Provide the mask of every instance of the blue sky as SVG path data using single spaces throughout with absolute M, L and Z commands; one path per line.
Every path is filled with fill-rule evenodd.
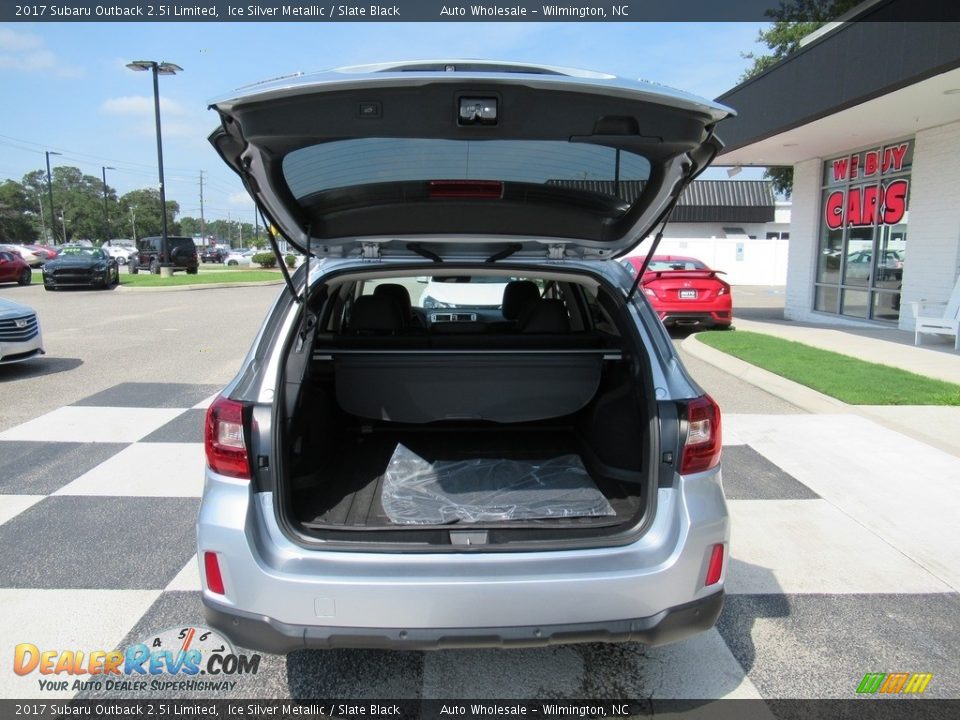
M 711 98 L 732 87 L 749 63 L 740 52 L 764 49 L 755 44 L 760 23 L 367 23 L 345 24 L 303 23 L 67 23 L 0 24 L 0 83 L 6 100 L 0 122 L 0 179 L 20 179 L 27 172 L 44 167 L 44 149 L 63 152 L 51 162 L 79 167 L 84 173 L 100 177 L 102 165 L 117 167 L 107 171 L 107 183 L 120 192 L 157 185 L 156 152 L 151 79 L 149 73 L 134 73 L 124 66 L 134 59 L 171 61 L 185 68 L 183 74 L 160 78 L 161 105 L 167 197 L 180 202 L 181 214 L 199 216 L 199 174 L 205 170 L 205 207 L 207 218 L 228 217 L 253 223 L 253 207 L 239 183 L 205 141 L 217 118 L 207 107 L 208 100 L 240 86 L 279 75 L 357 64 L 442 57 L 500 59 L 577 67 L 655 81 Z M 759 177 L 754 169 L 737 178 Z

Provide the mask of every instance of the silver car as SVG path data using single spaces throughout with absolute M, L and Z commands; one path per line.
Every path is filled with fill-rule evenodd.
M 721 419 L 718 407 L 685 372 L 661 323 L 624 267 L 614 261 L 666 223 L 676 199 L 722 147 L 713 130 L 732 110 L 677 91 L 591 72 L 492 63 L 450 61 L 347 69 L 256 84 L 212 104 L 222 122 L 209 138 L 225 162 L 240 175 L 268 223 L 308 258 L 275 302 L 237 376 L 208 409 L 205 432 L 206 480 L 197 529 L 207 621 L 242 646 L 276 652 L 312 647 L 438 648 L 464 646 L 521 646 L 590 641 L 671 642 L 712 627 L 722 608 L 730 528 L 720 473 Z M 476 292 L 449 292 L 445 303 L 422 303 L 424 284 L 479 285 Z M 501 298 L 490 300 L 479 290 L 502 286 Z
M 0 365 L 21 362 L 44 354 L 42 334 L 36 312 L 28 306 L 5 299 L 0 298 Z

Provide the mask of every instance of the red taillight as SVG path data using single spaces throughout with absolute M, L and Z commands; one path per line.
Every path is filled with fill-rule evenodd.
M 706 575 L 705 586 L 709 586 L 718 583 L 722 575 L 723 567 L 724 547 L 721 543 L 713 546 Z
M 208 466 L 214 471 L 220 474 L 243 479 L 250 479 L 249 459 L 243 433 L 243 404 L 218 395 L 207 411 L 205 426 L 205 449 Z
M 449 180 L 435 180 L 429 182 L 429 198 L 438 198 L 481 199 L 498 199 L 502 197 L 503 191 L 503 183 L 499 181 Z
M 204 553 L 204 566 L 207 585 L 208 589 L 212 592 L 221 595 L 225 595 L 225 591 L 223 582 L 216 553 L 208 551 Z
M 686 474 L 708 470 L 719 463 L 722 448 L 721 429 L 721 416 L 719 408 L 708 394 L 687 402 L 687 436 L 684 445 L 680 470 L 681 474 Z
M 649 287 L 644 287 L 643 290 L 644 294 L 648 296 L 654 298 L 658 298 L 657 294 L 653 288 Z

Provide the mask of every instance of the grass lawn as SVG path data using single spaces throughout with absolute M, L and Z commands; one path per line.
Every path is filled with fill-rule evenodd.
M 204 272 L 202 268 L 199 273 L 195 275 L 178 272 L 169 278 L 142 272 L 136 275 L 130 274 L 120 274 L 120 285 L 131 287 L 160 287 L 194 285 L 216 283 L 251 282 L 277 280 L 282 280 L 282 276 L 279 270 L 264 270 L 260 269 L 250 270 L 228 270 Z
M 696 338 L 705 344 L 757 366 L 850 404 L 865 405 L 960 405 L 960 385 L 928 378 L 893 367 L 864 361 L 848 356 L 763 334 L 743 331 L 700 332 Z

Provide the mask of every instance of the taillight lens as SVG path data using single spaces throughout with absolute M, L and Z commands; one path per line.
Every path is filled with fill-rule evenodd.
M 248 455 L 243 433 L 243 404 L 219 395 L 207 410 L 205 426 L 205 449 L 208 466 L 214 471 L 222 475 L 249 480 L 251 476 Z
M 721 577 L 723 569 L 724 547 L 721 543 L 713 546 L 705 580 L 705 586 L 709 586 L 718 583 Z
M 687 402 L 687 419 L 688 427 L 686 440 L 684 445 L 680 471 L 683 474 L 705 471 L 717 465 L 720 459 L 722 446 L 720 409 L 708 394 Z
M 730 286 L 725 284 L 721 284 L 717 294 L 719 295 L 717 296 L 722 296 L 729 293 L 730 291 Z
M 643 291 L 645 295 L 650 296 L 648 297 L 656 298 L 658 297 L 656 293 L 653 288 L 649 287 L 644 287 Z
M 206 551 L 204 554 L 204 567 L 207 584 L 208 589 L 212 592 L 221 595 L 225 595 L 225 590 L 219 565 L 217 556 L 215 552 Z

